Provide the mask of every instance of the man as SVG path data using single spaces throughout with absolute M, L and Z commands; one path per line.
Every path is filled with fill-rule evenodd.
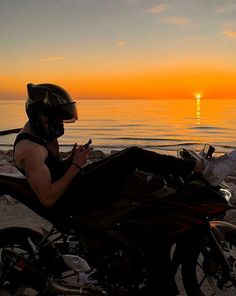
M 75 144 L 70 157 L 65 161 L 60 160 L 59 147 L 57 139 L 64 134 L 64 122 L 74 122 L 78 119 L 76 107 L 76 103 L 72 99 L 68 92 L 56 85 L 46 83 L 37 85 L 31 84 L 27 84 L 28 94 L 28 98 L 26 104 L 26 110 L 29 120 L 25 125 L 17 137 L 14 146 L 14 159 L 16 166 L 27 178 L 30 185 L 41 203 L 46 207 L 53 207 L 60 199 L 72 184 L 77 197 L 68 198 L 67 202 L 71 207 L 80 206 L 81 201 L 85 198 L 92 198 L 95 193 L 97 197 L 108 191 L 112 194 L 115 190 L 122 182 L 125 176 L 129 174 L 137 168 L 138 169 L 159 174 L 176 173 L 182 175 L 188 174 L 192 171 L 202 173 L 204 177 L 214 185 L 218 185 L 234 168 L 233 160 L 234 154 L 230 157 L 218 158 L 218 162 L 211 162 L 207 160 L 200 161 L 180 159 L 173 156 L 159 154 L 136 147 L 130 147 L 116 154 L 83 169 L 89 157 L 89 147 L 79 146 Z M 222 162 L 224 167 L 222 172 Z

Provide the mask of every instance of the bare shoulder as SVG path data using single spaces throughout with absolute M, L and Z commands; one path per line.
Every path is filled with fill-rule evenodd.
M 19 168 L 23 167 L 22 166 L 22 162 L 29 161 L 33 164 L 34 163 L 39 161 L 42 162 L 47 158 L 48 154 L 47 149 L 43 146 L 41 145 L 25 139 L 16 144 L 15 148 L 14 157 L 16 163 Z

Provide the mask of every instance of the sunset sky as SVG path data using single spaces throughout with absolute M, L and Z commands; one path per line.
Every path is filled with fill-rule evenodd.
M 1 42 L 0 57 L 0 99 L 17 98 L 26 98 L 26 82 L 37 83 L 50 82 L 63 86 L 76 98 L 193 98 L 196 93 L 201 93 L 204 98 L 236 98 L 236 0 L 165 0 L 161 1 L 149 0 L 0 0 L 0 38 Z

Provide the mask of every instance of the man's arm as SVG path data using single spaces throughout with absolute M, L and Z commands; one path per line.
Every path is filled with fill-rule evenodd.
M 51 177 L 50 172 L 48 168 L 45 164 L 45 160 L 47 156 L 47 152 L 45 148 L 33 143 L 33 144 L 24 146 L 24 155 L 21 157 L 20 166 L 25 172 L 25 174 L 30 185 L 42 204 L 47 207 L 51 207 L 60 198 L 79 171 L 78 167 L 74 165 L 70 166 L 67 171 L 62 178 L 53 183 L 51 181 Z M 34 145 L 34 148 L 29 146 Z

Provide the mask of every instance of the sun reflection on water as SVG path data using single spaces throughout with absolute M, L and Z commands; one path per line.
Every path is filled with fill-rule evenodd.
M 196 124 L 199 125 L 201 124 L 201 99 L 200 97 L 196 97 Z

